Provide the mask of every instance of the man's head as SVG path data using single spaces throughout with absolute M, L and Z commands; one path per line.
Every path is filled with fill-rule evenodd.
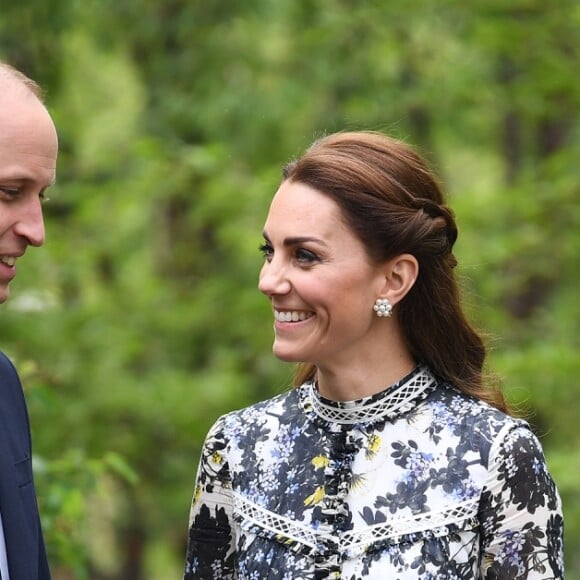
M 7 299 L 9 292 L 9 284 L 16 274 L 16 261 L 26 250 L 29 245 L 38 246 L 44 244 L 44 227 L 41 204 L 46 190 L 55 180 L 58 141 L 54 124 L 41 99 L 41 92 L 36 83 L 15 69 L 0 62 L 0 303 Z

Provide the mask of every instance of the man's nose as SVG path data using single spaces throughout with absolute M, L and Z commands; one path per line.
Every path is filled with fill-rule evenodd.
M 26 200 L 14 228 L 17 235 L 25 237 L 30 245 L 38 247 L 43 245 L 45 238 L 45 231 L 41 199 L 35 196 L 34 198 Z

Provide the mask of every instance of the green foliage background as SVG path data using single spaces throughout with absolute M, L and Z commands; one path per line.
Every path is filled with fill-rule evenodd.
M 34 436 L 38 490 L 55 578 L 161 580 L 180 577 L 198 453 L 206 431 L 218 415 L 287 389 L 291 370 L 271 357 L 270 307 L 256 289 L 261 227 L 283 163 L 301 152 L 317 135 L 342 129 L 378 128 L 419 146 L 441 175 L 461 227 L 457 253 L 472 318 L 493 336 L 490 365 L 502 375 L 510 399 L 527 413 L 542 439 L 549 464 L 563 496 L 567 529 L 567 578 L 580 578 L 580 528 L 578 358 L 580 86 L 580 4 L 573 0 L 548 3 L 538 0 L 427 0 L 354 2 L 350 0 L 205 0 L 22 0 L 4 2 L 0 14 L 0 56 L 43 84 L 61 139 L 58 182 L 46 207 L 47 245 L 26 255 L 1 317 L 0 342 L 19 367 L 27 391 Z

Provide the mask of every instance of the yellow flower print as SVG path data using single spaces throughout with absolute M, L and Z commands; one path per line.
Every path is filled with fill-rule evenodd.
M 351 490 L 360 490 L 365 487 L 365 486 L 367 482 L 367 477 L 363 474 L 361 474 L 353 473 L 350 486 Z
M 365 456 L 367 460 L 371 460 L 375 457 L 380 449 L 382 442 L 381 438 L 378 434 L 373 434 L 369 437 L 365 451 Z
M 330 462 L 328 458 L 321 455 L 319 455 L 315 457 L 311 460 L 311 462 L 317 470 L 318 469 L 326 468 L 329 464 L 329 462 Z
M 309 506 L 318 504 L 324 497 L 325 493 L 325 486 L 319 486 L 311 495 L 304 500 L 304 505 Z

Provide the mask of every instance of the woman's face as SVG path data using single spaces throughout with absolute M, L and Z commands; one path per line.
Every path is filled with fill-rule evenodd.
M 371 264 L 363 245 L 341 218 L 340 208 L 330 197 L 306 185 L 285 180 L 273 198 L 264 229 L 264 249 L 265 261 L 260 273 L 259 288 L 271 301 L 274 313 L 274 355 L 288 362 L 309 362 L 321 367 L 352 361 L 354 357 L 364 357 L 372 340 L 377 338 L 371 331 L 380 321 L 374 314 L 372 308 L 384 285 L 385 278 L 379 266 Z

